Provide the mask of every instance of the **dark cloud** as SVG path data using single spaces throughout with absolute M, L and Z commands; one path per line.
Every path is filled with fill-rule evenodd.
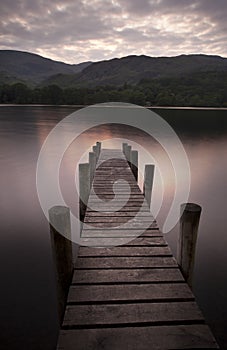
M 100 60 L 132 54 L 145 54 L 153 56 L 168 56 L 186 53 L 203 53 L 227 56 L 226 22 L 227 12 L 227 4 L 226 0 L 109 0 L 57 0 L 0 0 L 0 21 L 1 25 L 0 44 L 2 49 L 16 49 L 38 53 L 47 57 L 75 63 L 87 60 Z

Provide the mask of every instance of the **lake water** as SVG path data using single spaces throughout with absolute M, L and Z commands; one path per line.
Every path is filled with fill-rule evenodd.
M 71 113 L 75 111 L 76 107 L 24 106 L 0 106 L 0 149 L 1 175 L 1 234 L 0 257 L 1 261 L 0 318 L 1 328 L 0 349 L 41 349 L 50 350 L 54 349 L 58 332 L 56 298 L 49 235 L 48 223 L 40 207 L 36 190 L 36 165 L 40 149 L 47 135 L 58 122 Z M 189 201 L 199 204 L 203 207 L 198 237 L 193 285 L 193 291 L 206 319 L 222 348 L 227 348 L 226 326 L 227 322 L 227 238 L 226 230 L 227 170 L 227 111 L 205 110 L 155 109 L 155 113 L 159 114 L 172 126 L 182 142 L 189 159 L 192 179 Z M 161 158 L 168 179 L 167 161 L 156 142 L 148 134 L 128 126 L 110 124 L 92 128 L 81 135 L 78 142 L 71 145 L 64 158 L 61 174 L 61 184 L 65 199 L 74 212 L 78 209 L 72 188 L 76 166 L 82 154 L 97 141 L 115 138 L 127 139 L 141 145 L 157 159 Z M 172 184 L 170 179 L 164 197 L 164 203 L 158 216 L 158 221 L 162 226 L 173 195 Z M 177 225 L 171 232 L 165 235 L 175 255 L 178 230 Z M 153 200 L 158 199 L 160 191 L 155 181 L 154 186 Z M 51 168 L 51 155 L 47 167 Z M 146 157 L 139 163 L 143 167 Z

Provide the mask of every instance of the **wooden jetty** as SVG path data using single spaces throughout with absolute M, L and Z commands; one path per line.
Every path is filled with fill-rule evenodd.
M 81 235 L 84 246 L 80 246 L 78 256 L 75 263 L 72 281 L 69 290 L 65 313 L 59 336 L 57 350 L 64 350 L 121 350 L 180 349 L 219 348 L 209 328 L 205 323 L 203 316 L 188 285 L 183 278 L 180 269 L 154 219 L 137 183 L 135 175 L 135 167 L 130 167 L 124 153 L 120 150 L 109 150 L 103 149 L 100 154 L 96 169 L 84 219 L 84 223 Z M 111 202 L 114 196 L 113 189 L 113 183 L 118 179 L 126 180 L 130 187 L 130 195 L 126 183 L 119 184 L 117 195 L 117 201 Z M 114 211 L 118 205 L 124 205 L 120 210 Z M 118 244 L 125 244 L 113 247 L 116 237 Z M 97 199 L 97 195 L 102 199 L 102 204 Z M 145 232 L 138 236 L 141 230 Z M 125 198 L 129 197 L 125 205 Z M 94 247 L 87 247 L 90 243 Z

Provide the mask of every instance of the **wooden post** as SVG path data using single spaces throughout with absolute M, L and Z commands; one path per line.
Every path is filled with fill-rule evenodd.
M 99 158 L 101 150 L 101 142 L 96 142 L 97 150 L 98 158 Z
M 130 162 L 132 171 L 135 177 L 136 181 L 138 181 L 138 151 L 134 150 L 132 150 L 130 156 Z
M 122 150 L 125 155 L 126 153 L 126 147 L 129 145 L 126 143 L 122 143 Z
M 92 150 L 93 148 L 93 152 L 95 155 L 96 163 L 97 165 L 98 157 L 98 148 L 95 144 L 95 146 L 93 146 Z
M 151 201 L 151 197 L 153 185 L 154 173 L 155 166 L 152 164 L 148 164 L 150 165 L 145 165 L 144 178 L 143 193 L 147 201 L 149 207 L 150 207 Z
M 93 180 L 96 167 L 96 156 L 94 152 L 89 152 L 89 157 L 90 173 L 90 188 L 92 185 Z
M 128 145 L 125 147 L 125 155 L 127 160 L 130 166 L 130 161 L 131 147 L 132 146 Z
M 193 203 L 185 203 L 181 205 L 180 231 L 178 242 L 177 255 L 177 259 L 183 275 L 191 288 L 192 286 L 192 281 L 194 265 L 197 238 L 199 222 L 202 208 L 198 205 Z
M 90 192 L 90 165 L 89 163 L 85 163 L 83 164 L 79 164 L 79 188 L 80 194 L 79 192 L 80 198 L 80 220 L 83 221 L 84 219 L 85 214 L 88 200 Z
M 54 267 L 55 271 L 57 287 L 58 310 L 59 318 L 60 326 L 63 320 L 64 312 L 68 293 L 69 287 L 71 283 L 73 272 L 73 260 L 72 251 L 71 232 L 70 215 L 70 211 L 68 207 L 60 206 L 53 206 L 49 211 L 50 232 L 53 258 Z

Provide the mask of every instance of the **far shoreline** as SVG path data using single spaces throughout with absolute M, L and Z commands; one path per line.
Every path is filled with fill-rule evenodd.
M 227 110 L 227 107 L 205 107 L 185 106 L 142 106 L 138 105 L 138 107 L 143 107 L 149 109 L 163 109 L 182 110 L 223 110 L 223 111 Z M 3 107 L 57 107 L 67 107 L 84 108 L 94 106 L 99 104 L 87 105 L 69 105 L 43 104 L 0 104 L 0 108 Z M 104 102 L 107 103 L 109 102 Z M 113 102 L 116 103 L 118 102 Z M 103 103 L 98 103 L 101 104 Z

